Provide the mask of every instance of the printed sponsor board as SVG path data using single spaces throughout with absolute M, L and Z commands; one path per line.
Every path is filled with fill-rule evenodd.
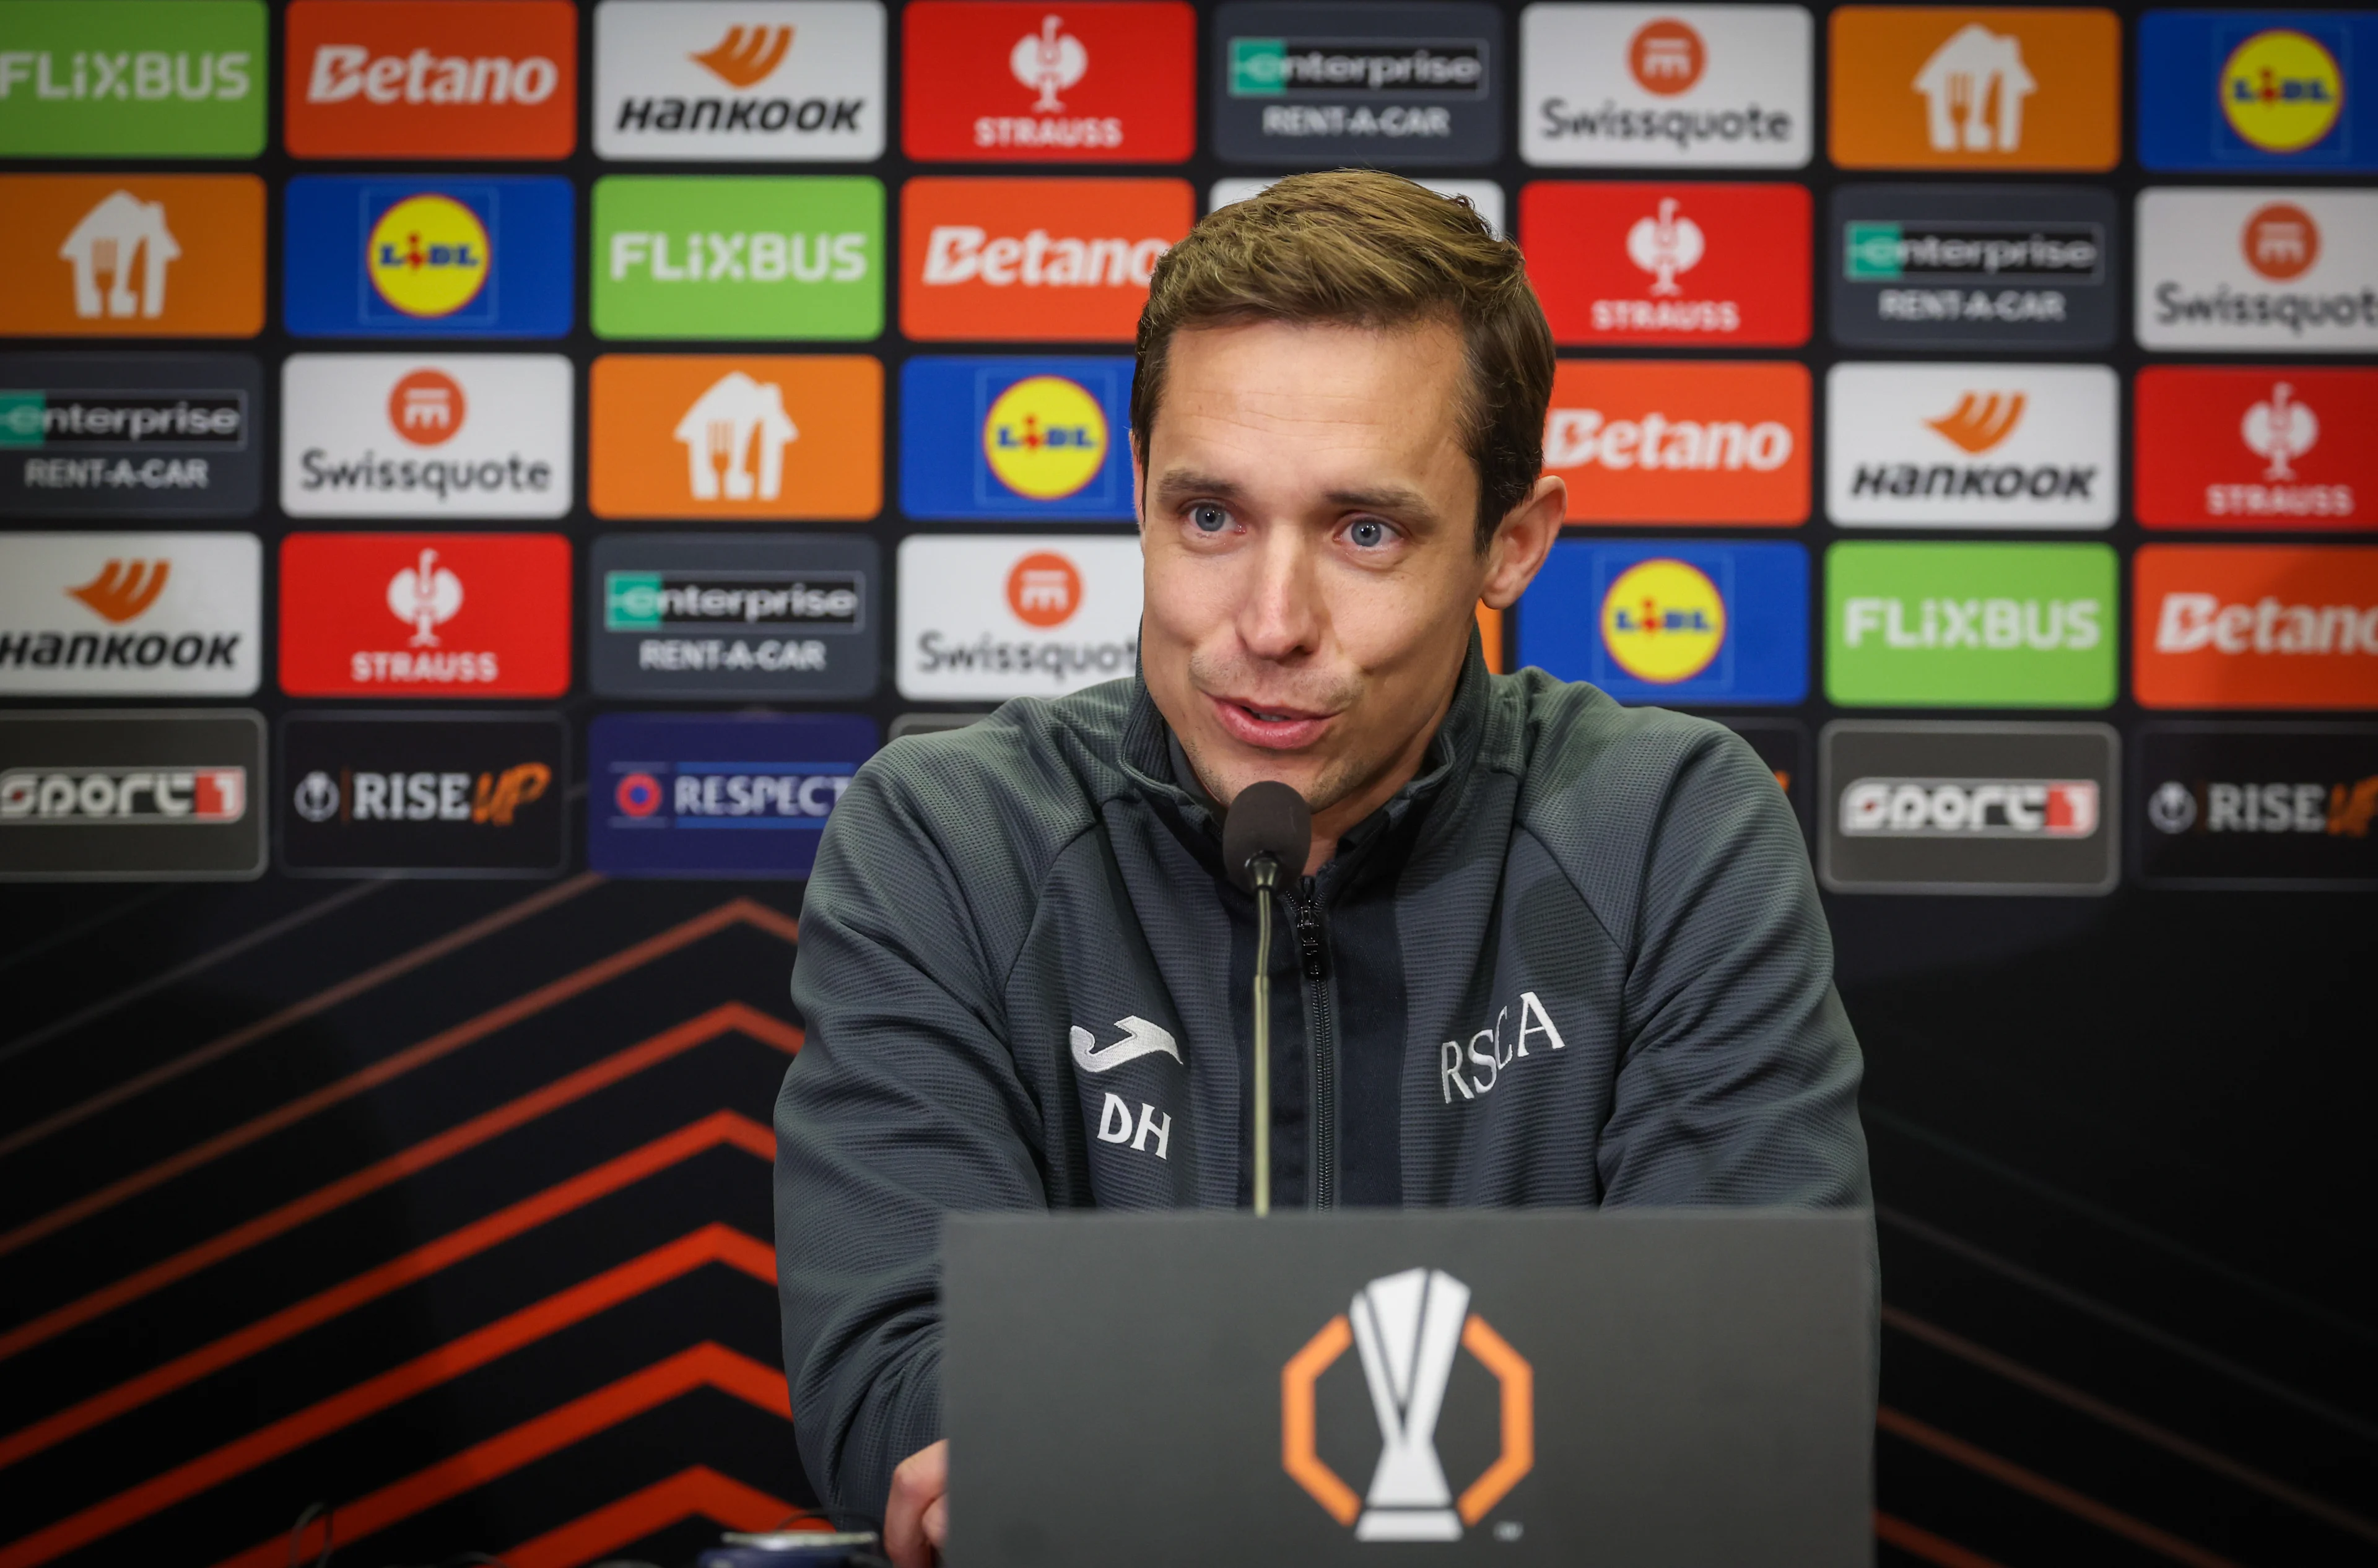
M 2365 434 L 2378 428 L 2378 371 L 2291 366 L 2219 367 L 2149 367 L 2134 383 L 2134 508 L 2141 522 L 2156 527 L 2308 531 L 2364 530 L 2372 527 L 2378 498 L 2378 452 Z
M 246 696 L 260 685 L 261 554 L 258 538 L 248 533 L 0 533 L 0 695 L 51 697 Z
M 279 852 L 281 868 L 294 875 L 494 878 L 550 876 L 566 868 L 569 773 L 567 724 L 558 715 L 462 712 L 351 713 L 304 712 L 284 716 L 281 724 Z
M 551 176 L 474 176 L 455 178 L 299 175 L 287 184 L 283 323 L 295 336 L 552 338 L 569 333 L 574 311 L 570 253 L 575 198 L 569 180 Z
M 1806 368 L 1795 363 L 1695 363 L 1640 360 L 1563 361 L 1556 369 L 1544 446 L 1545 468 L 1567 480 L 1569 521 L 1797 525 L 1808 521 L 1809 502 L 1810 389 Z
M 1519 661 L 1563 678 L 1587 680 L 1621 700 L 1670 706 L 1793 704 L 1808 694 L 1808 566 L 1806 549 L 1796 544 L 1721 544 L 1699 540 L 1600 541 L 1558 541 L 1523 601 L 1519 619 Z
M 262 329 L 264 283 L 264 185 L 251 174 L 0 174 L 0 336 L 251 338 Z
M 1495 5 L 1400 0 L 1358 6 L 1238 0 L 1214 12 L 1212 138 L 1216 153 L 1226 162 L 1327 167 L 1341 163 L 1391 163 L 1399 167 L 1490 163 L 1502 153 L 1504 19 Z
M 2367 11 L 2150 10 L 2139 21 L 2140 92 L 2139 152 L 2143 166 L 2158 171 L 2228 172 L 2289 169 L 2336 174 L 2378 171 L 2378 107 L 2369 102 L 2366 87 L 2350 79 L 2357 53 L 2366 59 L 2378 48 L 2378 18 Z
M 1810 804 L 1815 785 L 1810 759 L 1810 739 L 1806 726 L 1793 719 L 1746 717 L 1723 717 L 1718 721 L 1744 738 L 1771 772 L 1784 791 L 1805 836 L 1812 837 L 1814 832 Z
M 302 158 L 560 159 L 574 149 L 577 119 L 577 13 L 568 0 L 476 0 L 465 8 L 441 0 L 293 0 L 286 12 L 285 137 L 291 154 Z
M 1520 201 L 1520 242 L 1531 257 L 1529 270 L 1556 341 L 1563 344 L 1636 343 L 1680 346 L 1798 346 L 1810 331 L 1810 200 L 1806 187 L 1788 184 L 1538 183 L 1523 187 Z
M 1493 232 L 1509 238 L 1510 232 L 1506 223 L 1506 204 L 1503 187 L 1492 180 L 1425 178 L 1414 182 L 1440 195 L 1467 201 Z M 1285 175 L 1258 178 L 1230 178 L 1214 181 L 1208 190 L 1207 212 L 1256 195 Z
M 897 688 L 911 700 L 996 701 L 1020 696 L 1053 697 L 1135 673 L 1144 578 L 1135 537 L 913 535 L 902 542 L 898 554 Z
M 1178 0 L 1079 0 L 1062 8 L 999 0 L 916 0 L 903 10 L 904 149 L 910 159 L 941 162 L 1178 162 L 1192 155 L 1195 137 L 1195 11 Z
M 1187 233 L 1195 219 L 1193 188 L 1178 179 L 918 177 L 903 186 L 901 330 L 911 339 L 940 341 L 1132 341 L 1157 258 Z
M 260 497 L 260 438 L 256 425 L 263 405 L 261 367 L 246 355 L 102 353 L 0 355 L 0 517 L 238 517 L 254 512 Z
M 2378 726 L 2324 724 L 2278 725 L 2166 721 L 2142 727 L 2131 776 L 2137 875 L 2149 885 L 2213 888 L 2378 888 Z
M 298 533 L 284 538 L 280 554 L 279 657 L 281 688 L 290 696 L 425 699 L 555 697 L 570 685 L 570 543 L 558 534 L 483 533 Z
M 590 680 L 597 695 L 688 699 L 857 700 L 871 696 L 878 682 L 882 577 L 877 544 L 859 534 L 644 534 L 605 535 L 594 542 L 588 613 Z
M 589 731 L 588 858 L 590 868 L 605 875 L 703 878 L 802 878 L 811 873 L 823 825 L 860 764 L 878 748 L 878 732 L 873 719 L 845 714 L 771 713 L 718 716 L 673 713 L 604 713 L 593 719 Z
M 901 509 L 907 517 L 933 521 L 1131 521 L 1135 516 L 1128 422 L 1133 361 L 1123 358 L 918 358 L 909 359 L 902 370 Z
M 1831 157 L 1844 168 L 2110 171 L 2120 158 L 2120 23 L 2112 9 L 2050 6 L 1852 6 L 1838 7 L 1831 16 Z
M 1977 345 L 2104 348 L 2114 342 L 2118 311 L 2115 203 L 2111 192 L 2074 186 L 1877 185 L 1837 187 L 1830 201 L 1830 292 L 1833 340 L 1846 345 L 1884 347 Z
M 2117 692 L 2118 583 L 2115 552 L 2101 544 L 1984 544 L 1854 542 L 1830 546 L 1826 568 L 1826 691 L 1838 706 L 2101 708 L 2111 704 Z
M 0 157 L 91 157 L 247 158 L 262 152 L 266 143 L 267 6 L 258 0 L 114 0 L 104 7 L 83 0 L 15 0 L 0 9 Z
M 266 863 L 264 721 L 251 710 L 0 712 L 0 881 L 243 880 L 259 877 Z
M 884 148 L 884 11 L 874 0 L 607 0 L 595 9 L 594 144 L 601 157 L 611 160 L 865 162 L 880 157 Z
M 298 354 L 282 365 L 282 509 L 293 517 L 558 518 L 571 506 L 572 376 L 569 360 L 559 355 Z
M 879 335 L 883 322 L 884 208 L 882 182 L 868 176 L 678 176 L 611 175 L 594 183 L 591 320 L 598 337 L 633 339 L 703 338 L 864 340 Z
M 2094 724 L 1845 721 L 1829 723 L 1820 736 L 1819 875 L 1825 887 L 1836 892 L 1974 894 L 2104 895 L 2119 883 L 2120 737 L 2110 726 Z
M 1537 166 L 1610 166 L 1789 169 L 1806 166 L 1813 151 L 1812 25 L 1808 9 L 1791 5 L 1628 5 L 1541 3 L 1525 7 L 1519 20 L 1520 143 L 1523 159 Z
M 612 519 L 871 521 L 882 509 L 883 374 L 880 361 L 865 356 L 613 355 L 596 358 L 590 376 L 589 506 L 597 516 Z
M 2138 263 L 2134 331 L 2143 347 L 2166 350 L 2279 351 L 2291 353 L 2368 353 L 2378 348 L 2378 192 L 2328 189 L 2156 188 L 2142 191 L 2137 205 Z
M 2378 547 L 2160 545 L 2142 547 L 2133 558 L 2133 686 L 2138 703 L 2147 708 L 2231 710 L 2378 709 Z
M 2113 522 L 2118 504 L 2119 379 L 2108 366 L 2004 364 L 1839 364 L 1828 372 L 1827 512 L 1837 525 L 1987 528 L 2105 528 Z

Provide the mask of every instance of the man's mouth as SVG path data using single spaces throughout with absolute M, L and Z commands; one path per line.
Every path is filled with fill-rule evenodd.
M 1258 700 L 1246 700 L 1211 695 L 1207 696 L 1224 730 L 1240 742 L 1266 749 L 1291 750 L 1309 746 L 1318 739 L 1335 715 Z

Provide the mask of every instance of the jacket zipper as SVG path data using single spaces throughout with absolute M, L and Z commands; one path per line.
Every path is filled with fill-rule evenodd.
M 1295 923 L 1303 982 L 1312 1080 L 1313 1139 L 1311 1197 L 1315 1208 L 1335 1207 L 1335 1168 L 1337 1135 L 1335 1092 L 1335 1030 L 1327 987 L 1325 938 L 1318 900 L 1308 878 L 1295 902 Z

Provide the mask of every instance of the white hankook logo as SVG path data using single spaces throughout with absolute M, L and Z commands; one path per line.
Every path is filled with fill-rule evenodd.
M 1165 1053 L 1180 1063 L 1183 1059 L 1173 1035 L 1160 1026 L 1135 1014 L 1117 1021 L 1114 1026 L 1125 1031 L 1123 1038 L 1104 1047 L 1098 1047 L 1094 1034 L 1079 1026 L 1071 1026 L 1069 1035 L 1072 1056 L 1077 1067 L 1085 1072 L 1100 1073 L 1149 1054 Z

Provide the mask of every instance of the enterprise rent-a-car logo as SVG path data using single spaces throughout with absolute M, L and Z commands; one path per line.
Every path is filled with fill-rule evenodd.
M 1494 6 L 1470 4 L 1419 4 L 1363 8 L 1242 2 L 1217 11 L 1216 36 L 1220 47 L 1214 120 L 1217 150 L 1225 160 L 1264 162 L 1391 159 L 1408 163 L 1487 162 L 1500 154 L 1501 90 L 1495 51 L 1503 22 Z

